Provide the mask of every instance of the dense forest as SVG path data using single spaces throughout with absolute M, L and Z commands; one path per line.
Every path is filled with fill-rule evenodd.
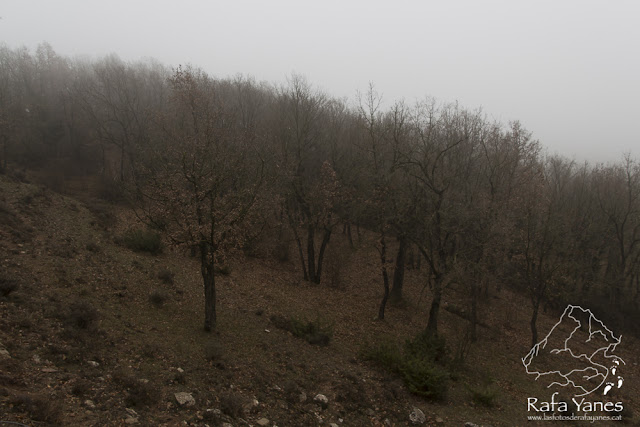
M 487 296 L 496 286 L 513 288 L 529 297 L 532 343 L 538 342 L 537 317 L 541 310 L 560 310 L 568 304 L 585 304 L 613 327 L 638 334 L 640 322 L 640 163 L 626 155 L 616 164 L 583 164 L 549 153 L 519 122 L 497 123 L 481 112 L 427 98 L 413 105 L 400 101 L 388 106 L 373 85 L 353 101 L 332 98 L 298 75 L 289 76 L 285 85 L 270 85 L 248 77 L 216 78 L 191 65 L 170 69 L 152 60 L 128 63 L 113 55 L 97 60 L 61 57 L 46 43 L 33 51 L 0 47 L 0 173 L 20 179 L 30 169 L 55 191 L 67 192 L 74 182 L 93 180 L 106 200 L 131 206 L 143 222 L 176 247 L 182 246 L 200 261 L 204 290 L 205 330 L 216 326 L 216 269 L 237 251 L 251 252 L 261 242 L 267 242 L 274 257 L 291 241 L 301 280 L 331 287 L 336 265 L 328 269 L 326 253 L 335 234 L 344 234 L 352 243 L 364 232 L 375 233 L 380 299 L 378 319 L 384 319 L 387 301 L 402 301 L 404 268 L 427 270 L 425 286 L 432 295 L 428 318 L 423 319 L 426 333 L 437 337 L 442 298 L 452 285 L 467 288 L 470 335 L 475 338 L 481 305 L 492 304 Z

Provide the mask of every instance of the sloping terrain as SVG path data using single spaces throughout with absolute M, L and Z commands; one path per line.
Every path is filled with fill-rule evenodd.
M 214 334 L 202 331 L 203 295 L 198 261 L 182 251 L 167 248 L 158 256 L 132 251 L 117 243 L 125 231 L 139 226 L 125 207 L 116 208 L 94 199 L 79 200 L 0 176 L 0 386 L 0 420 L 34 425 L 194 425 L 256 425 L 307 426 L 336 424 L 348 426 L 411 425 L 410 414 L 417 407 L 426 415 L 425 425 L 527 425 L 527 398 L 544 392 L 526 373 L 521 360 L 530 349 L 528 300 L 508 289 L 491 289 L 481 308 L 480 340 L 471 346 L 465 362 L 452 376 L 445 400 L 432 402 L 411 394 L 397 375 L 384 370 L 359 356 L 366 344 L 386 340 L 401 343 L 419 333 L 426 324 L 430 290 L 423 288 L 425 269 L 407 271 L 404 305 L 389 305 L 385 322 L 375 321 L 382 288 L 373 236 L 364 233 L 352 252 L 339 234 L 331 242 L 347 265 L 339 273 L 339 287 L 302 282 L 295 262 L 236 255 L 218 278 L 218 325 Z M 625 360 L 625 384 L 614 398 L 624 401 L 626 420 L 637 421 L 640 410 L 639 344 L 634 338 L 624 336 L 619 355 Z M 467 305 L 464 288 L 448 288 L 440 327 L 452 352 L 464 345 L 465 321 L 459 310 Z M 312 345 L 278 326 L 278 319 L 312 319 L 332 327 L 332 338 L 327 346 Z M 550 311 L 539 318 L 539 329 L 544 334 L 554 325 L 560 313 Z M 490 403 L 482 406 L 473 395 L 487 387 Z M 175 393 L 189 393 L 196 403 L 178 404 Z M 327 397 L 327 403 L 313 400 L 319 393 Z

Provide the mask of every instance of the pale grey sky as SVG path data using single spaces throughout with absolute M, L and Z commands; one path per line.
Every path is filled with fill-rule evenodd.
M 543 0 L 519 1 L 456 0 L 452 1 L 302 0 L 207 1 L 113 0 L 1 0 L 0 5 L 0 41 L 11 47 L 26 46 L 33 49 L 44 40 L 61 54 L 100 56 L 114 52 L 127 61 L 151 56 L 168 65 L 191 63 L 220 78 L 241 73 L 274 83 L 283 81 L 294 71 L 334 96 L 354 98 L 357 90 L 364 91 L 372 81 L 388 103 L 403 97 L 409 104 L 428 95 L 445 102 L 456 101 L 471 109 L 481 107 L 490 117 L 505 122 L 518 119 L 550 150 L 578 160 L 616 161 L 627 151 L 640 158 L 640 1 Z

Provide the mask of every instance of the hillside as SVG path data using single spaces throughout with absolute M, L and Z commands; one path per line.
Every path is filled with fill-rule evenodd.
M 445 399 L 433 402 L 410 393 L 400 377 L 360 357 L 367 344 L 390 341 L 402 343 L 425 328 L 431 292 L 423 287 L 426 270 L 407 270 L 404 305 L 389 305 L 385 322 L 375 321 L 382 290 L 377 251 L 373 247 L 374 236 L 364 232 L 352 252 L 341 234 L 333 236 L 330 248 L 339 247 L 347 264 L 340 272 L 340 287 L 301 282 L 294 255 L 287 261 L 236 254 L 218 278 L 218 324 L 213 334 L 202 332 L 203 297 L 199 262 L 187 254 L 167 247 L 158 255 L 132 251 L 117 242 L 127 230 L 141 227 L 126 206 L 114 207 L 96 199 L 67 197 L 45 188 L 0 176 L 0 325 L 0 390 L 0 420 L 35 425 L 193 425 L 271 425 L 286 426 L 343 425 L 348 426 L 411 425 L 410 414 L 417 407 L 427 416 L 424 425 L 527 425 L 527 397 L 544 394 L 544 390 L 526 373 L 521 360 L 530 350 L 529 301 L 512 289 L 491 287 L 481 307 L 479 341 L 472 345 L 464 363 L 452 373 Z M 618 353 L 624 361 L 624 385 L 613 398 L 624 401 L 626 421 L 637 422 L 640 417 L 640 343 L 630 335 L 624 337 Z M 456 313 L 466 306 L 465 289 L 451 286 L 442 297 L 448 309 L 441 312 L 441 331 L 452 353 L 463 343 L 466 320 Z M 277 326 L 278 320 L 292 318 L 318 320 L 334 329 L 328 346 L 312 345 Z M 541 313 L 538 328 L 544 336 L 560 317 L 562 308 Z M 180 406 L 174 393 L 190 392 L 196 404 Z M 486 407 L 473 397 L 481 391 L 490 397 Z M 327 404 L 313 400 L 318 394 L 326 395 Z

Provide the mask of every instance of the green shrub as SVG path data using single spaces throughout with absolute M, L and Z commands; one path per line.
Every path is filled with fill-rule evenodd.
M 373 362 L 390 372 L 398 374 L 403 380 L 408 389 L 413 393 L 429 399 L 440 400 L 445 397 L 450 377 L 449 373 L 445 367 L 449 361 L 447 355 L 445 339 L 431 336 L 423 332 L 413 339 L 406 342 L 402 352 L 399 345 L 389 340 L 383 339 L 373 345 L 365 345 L 359 354 L 362 358 Z
M 398 345 L 388 340 L 383 340 L 382 342 L 372 345 L 365 345 L 360 352 L 360 356 L 362 359 L 371 361 L 386 369 L 391 372 L 399 372 L 403 363 L 403 356 Z
M 476 404 L 490 408 L 496 406 L 496 400 L 498 393 L 494 388 L 489 385 L 484 386 L 476 388 L 472 387 L 468 387 L 472 397 L 472 401 Z
M 434 336 L 426 332 L 419 333 L 414 339 L 406 341 L 405 348 L 405 352 L 408 357 L 418 359 L 427 359 L 435 362 L 444 363 L 447 359 L 448 355 L 448 351 L 446 347 L 446 340 L 442 337 Z
M 121 244 L 132 250 L 139 252 L 147 252 L 153 255 L 161 254 L 163 248 L 160 234 L 151 230 L 141 229 L 134 229 L 126 232 L 121 238 Z
M 272 322 L 278 328 L 289 331 L 295 336 L 304 339 L 311 344 L 316 345 L 325 346 L 329 344 L 333 333 L 333 326 L 322 321 L 319 317 L 314 320 L 302 320 L 295 317 L 291 317 L 287 318 L 283 316 L 274 315 L 270 317 Z
M 404 360 L 400 370 L 401 375 L 408 389 L 413 393 L 429 399 L 441 400 L 445 397 L 447 389 L 448 373 L 433 361 L 425 358 L 420 359 L 414 358 L 409 358 Z

